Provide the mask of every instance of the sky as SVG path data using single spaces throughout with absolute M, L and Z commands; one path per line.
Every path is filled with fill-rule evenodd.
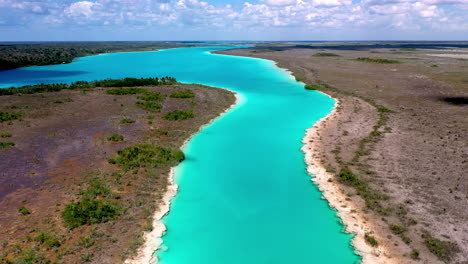
M 165 40 L 169 41 L 192 40 L 337 40 L 468 40 L 468 0 L 230 0 L 89 0 L 85 1 L 67 0 L 38 0 L 34 1 L 16 0 L 0 0 L 0 41 L 89 41 L 110 40 L 116 41 L 133 40 Z

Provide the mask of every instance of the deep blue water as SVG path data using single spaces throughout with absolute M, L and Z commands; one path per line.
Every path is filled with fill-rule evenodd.
M 321 194 L 306 172 L 301 140 L 307 128 L 331 111 L 333 100 L 318 92 L 306 90 L 285 71 L 276 67 L 272 61 L 212 54 L 208 52 L 228 48 L 218 47 L 172 49 L 154 52 L 117 53 L 81 58 L 70 64 L 24 68 L 0 72 L 0 87 L 6 87 L 30 84 L 129 77 L 172 76 L 185 83 L 197 83 L 227 88 L 240 94 L 241 100 L 235 108 L 205 128 L 191 140 L 184 150 L 188 159 L 177 167 L 175 179 L 179 187 L 179 193 L 173 201 L 170 214 L 163 219 L 169 230 L 164 237 L 163 250 L 156 252 L 162 264 L 272 264 L 355 263 L 361 261 L 350 245 L 351 235 L 342 232 L 343 227 L 332 209 L 321 198 Z

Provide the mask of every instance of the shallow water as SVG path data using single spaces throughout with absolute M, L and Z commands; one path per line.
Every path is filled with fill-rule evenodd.
M 219 47 L 173 49 L 154 52 L 117 53 L 82 58 L 70 64 L 24 68 L 0 72 L 0 87 L 5 87 L 28 84 L 129 77 L 172 76 L 185 83 L 198 83 L 231 89 L 239 93 L 241 100 L 235 108 L 205 128 L 191 140 L 184 150 L 188 159 L 176 168 L 175 180 L 179 187 L 179 193 L 172 202 L 170 214 L 163 219 L 168 229 L 164 238 L 163 250 L 156 252 L 161 264 L 249 264 L 356 263 L 360 260 L 350 245 L 351 235 L 342 232 L 343 227 L 332 209 L 328 206 L 306 172 L 301 141 L 307 128 L 331 111 L 333 100 L 318 92 L 306 90 L 285 71 L 276 67 L 272 61 L 212 54 L 208 52 L 225 48 Z

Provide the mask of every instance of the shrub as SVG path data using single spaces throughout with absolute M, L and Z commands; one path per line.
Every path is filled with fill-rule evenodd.
M 102 182 L 96 179 L 92 179 L 89 183 L 89 185 L 87 189 L 83 193 L 82 199 L 85 200 L 92 200 L 96 198 L 96 197 L 113 198 L 120 198 L 119 194 L 113 192 L 109 187 L 109 186 Z
M 384 59 L 378 58 L 360 57 L 355 60 L 360 61 L 371 63 L 386 64 L 395 64 L 400 63 L 399 61 L 395 60 Z
M 15 143 L 11 142 L 0 142 L 0 149 L 6 148 L 10 147 L 15 146 Z
M 42 231 L 35 237 L 37 238 L 33 239 L 41 244 L 43 244 L 48 248 L 60 247 L 61 243 L 58 237 L 55 236 L 46 231 Z
M 123 141 L 124 139 L 124 137 L 122 135 L 118 134 L 114 134 L 106 139 L 109 141 L 118 142 L 120 141 Z
M 109 163 L 117 164 L 121 166 L 127 170 L 144 166 L 155 166 L 167 164 L 167 165 L 171 166 L 175 165 L 186 158 L 181 150 L 174 150 L 153 145 L 137 145 L 135 146 L 131 146 L 117 151 L 117 157 L 109 159 Z
M 4 112 L 0 112 L 0 123 L 3 122 L 7 121 L 11 121 L 19 119 L 20 119 L 24 116 L 20 113 L 16 113 Z
M 156 92 L 151 92 L 147 91 L 142 95 L 138 96 L 137 98 L 144 101 L 159 101 L 164 100 L 165 96 L 166 95 Z
M 419 251 L 417 250 L 413 249 L 410 254 L 410 257 L 415 260 L 418 260 L 419 258 Z
M 121 120 L 120 119 L 120 124 L 131 124 L 135 123 L 135 120 L 130 119 L 126 118 Z
M 170 95 L 170 97 L 175 98 L 191 98 L 195 97 L 195 93 L 191 90 L 186 89 L 184 90 L 175 92 Z
M 370 232 L 366 232 L 364 237 L 366 242 L 372 246 L 375 247 L 379 246 L 378 245 L 378 243 L 374 236 L 372 236 Z
M 176 111 L 169 112 L 164 115 L 163 118 L 167 120 L 183 120 L 195 117 L 192 111 L 174 110 Z
M 162 106 L 161 104 L 153 102 L 147 102 L 137 101 L 136 104 L 137 106 L 142 108 L 148 111 L 153 112 L 159 112 L 161 110 Z
M 107 94 L 112 95 L 129 95 L 133 94 L 142 93 L 146 92 L 146 90 L 141 88 L 113 88 L 115 89 L 110 89 L 106 91 Z
M 403 226 L 395 225 L 391 224 L 393 225 L 390 225 L 390 228 L 393 233 L 399 235 L 405 232 L 406 230 Z
M 307 90 L 317 90 L 321 87 L 319 85 L 315 84 L 308 84 L 303 87 Z
M 343 183 L 348 185 L 352 185 L 356 186 L 362 183 L 359 179 L 349 168 L 345 167 L 341 169 L 338 175 L 339 179 L 339 181 Z
M 31 211 L 27 208 L 23 206 L 21 206 L 18 208 L 18 212 L 22 215 L 27 215 L 31 214 Z
M 12 137 L 12 134 L 10 133 L 0 133 L 0 137 L 3 138 Z
M 66 208 L 62 214 L 65 224 L 71 229 L 85 224 L 94 224 L 108 221 L 114 218 L 120 211 L 120 209 L 117 204 L 104 199 L 105 200 L 83 200 L 79 202 L 67 204 Z
M 14 260 L 13 263 L 18 264 L 34 264 L 50 264 L 51 262 L 49 259 L 45 258 L 43 254 L 39 252 L 38 252 L 32 248 L 30 248 L 25 251 L 22 255 Z
M 435 255 L 440 259 L 446 261 L 450 260 L 454 254 L 455 253 L 459 251 L 457 244 L 453 242 L 447 241 L 443 241 L 431 236 L 432 235 L 425 235 L 421 236 L 425 239 L 424 243 L 429 250 L 431 252 Z

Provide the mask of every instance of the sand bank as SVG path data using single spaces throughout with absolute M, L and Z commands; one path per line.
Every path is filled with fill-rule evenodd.
M 313 127 L 307 130 L 306 135 L 303 139 L 304 146 L 302 150 L 305 154 L 305 161 L 307 165 L 307 171 L 313 176 L 312 181 L 317 184 L 320 190 L 323 194 L 323 198 L 327 200 L 330 206 L 336 210 L 339 217 L 345 227 L 345 231 L 355 235 L 352 240 L 352 244 L 356 251 L 362 258 L 362 264 L 392 264 L 400 263 L 397 259 L 392 258 L 388 248 L 383 245 L 377 247 L 373 247 L 366 243 L 364 237 L 367 232 L 372 232 L 375 228 L 362 212 L 359 206 L 349 199 L 342 187 L 336 180 L 329 181 L 329 179 L 334 179 L 334 175 L 326 171 L 325 166 L 321 163 L 320 158 L 317 154 L 319 145 L 317 143 L 320 139 L 320 133 L 325 122 L 329 122 L 337 118 L 339 114 L 336 109 L 340 103 L 336 98 L 335 105 L 332 112 L 315 123 Z M 378 234 L 372 234 L 380 242 Z

